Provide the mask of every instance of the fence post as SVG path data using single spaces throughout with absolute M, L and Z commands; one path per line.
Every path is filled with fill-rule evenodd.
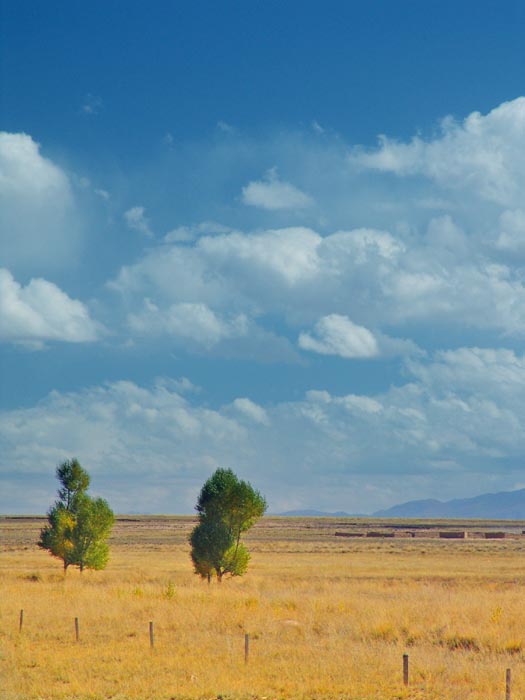
M 75 631 L 76 641 L 79 642 L 79 621 L 78 617 L 75 617 Z
M 248 663 L 249 653 L 249 634 L 245 634 L 245 650 L 244 657 L 245 663 Z
M 506 669 L 506 689 L 505 700 L 511 700 L 511 669 Z
M 149 627 L 150 647 L 153 648 L 154 648 L 154 630 L 153 623 L 151 620 L 149 623 Z
M 408 686 L 409 682 L 409 658 L 408 654 L 404 654 L 403 657 L 403 682 L 405 686 Z
M 23 609 L 20 610 L 19 625 L 19 631 L 21 634 L 23 626 L 24 613 Z

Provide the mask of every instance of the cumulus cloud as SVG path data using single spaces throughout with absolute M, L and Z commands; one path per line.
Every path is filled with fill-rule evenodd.
M 30 270 L 59 267 L 70 262 L 79 249 L 81 232 L 70 180 L 66 173 L 52 161 L 42 156 L 39 145 L 28 134 L 0 132 L 0 243 L 3 264 L 14 270 Z
M 305 350 L 326 355 L 335 355 L 349 359 L 385 357 L 399 355 L 421 354 L 420 350 L 413 341 L 390 337 L 380 332 L 373 333 L 368 329 L 353 323 L 348 317 L 337 314 L 330 314 L 319 319 L 316 324 L 312 333 L 303 332 L 299 336 L 298 341 L 299 347 Z
M 280 180 L 277 174 L 277 170 L 274 168 L 267 172 L 263 180 L 259 181 L 252 181 L 242 189 L 242 199 L 244 204 L 274 211 L 290 209 L 294 210 L 307 208 L 312 206 L 313 202 L 312 198 L 290 183 Z
M 242 268 L 255 274 L 257 278 L 268 274 L 291 286 L 314 277 L 318 271 L 318 258 L 316 249 L 321 237 L 310 229 L 295 227 L 290 228 L 266 231 L 262 233 L 249 235 L 237 233 L 213 237 L 204 237 L 199 242 L 199 249 L 210 263 L 226 270 L 236 264 L 238 273 Z
M 136 264 L 123 267 L 109 286 L 127 299 L 148 297 L 158 305 L 170 303 L 203 303 L 217 311 L 258 313 L 257 309 L 265 310 L 274 303 L 295 288 L 302 289 L 307 281 L 315 282 L 318 272 L 319 259 L 317 251 L 321 238 L 317 233 L 305 228 L 288 228 L 249 234 L 236 232 L 202 236 L 192 245 L 172 244 L 159 246 L 150 250 Z M 276 301 L 270 302 L 268 295 Z
M 252 233 L 232 232 L 201 236 L 189 245 L 167 242 L 150 250 L 134 265 L 123 267 L 110 286 L 131 303 L 141 304 L 145 296 L 162 309 L 177 303 L 205 304 L 216 313 L 237 315 L 241 313 L 262 324 L 266 315 L 282 317 L 292 332 L 331 315 L 346 316 L 356 326 L 372 327 L 377 335 L 385 325 L 434 324 L 451 327 L 493 329 L 510 334 L 525 332 L 525 290 L 520 269 L 509 262 L 487 258 L 485 249 L 471 241 L 449 215 L 430 219 L 426 233 L 415 242 L 390 232 L 367 229 L 340 231 L 323 236 L 310 228 L 294 227 Z
M 145 215 L 145 208 L 142 206 L 135 206 L 124 212 L 124 217 L 129 228 L 139 232 L 150 238 L 154 236 L 153 232 L 150 227 L 150 223 L 148 219 Z
M 338 355 L 345 358 L 371 358 L 379 355 L 379 349 L 377 341 L 373 334 L 366 328 L 355 324 L 345 316 L 337 314 L 332 314 L 322 318 L 316 323 L 313 335 L 306 333 L 301 333 L 298 340 L 299 346 L 303 349 L 318 353 L 330 355 Z
M 19 284 L 8 270 L 0 268 L 0 341 L 38 345 L 46 341 L 89 342 L 97 339 L 102 327 L 91 319 L 88 311 L 84 304 L 77 300 L 72 299 L 54 284 L 46 280 L 38 278 L 32 279 L 24 288 Z
M 258 424 L 267 425 L 269 422 L 268 414 L 264 408 L 249 399 L 245 397 L 246 398 L 238 398 L 234 400 L 232 405 L 237 412 Z
M 230 318 L 221 318 L 204 303 L 180 303 L 174 304 L 163 310 L 159 309 L 152 301 L 146 298 L 142 311 L 129 315 L 128 322 L 132 331 L 150 336 L 152 334 L 173 336 L 182 339 L 191 340 L 206 347 L 211 347 L 226 338 L 237 337 L 246 335 L 248 323 L 246 318 L 243 314 Z
M 416 135 L 409 143 L 398 142 L 385 136 L 381 136 L 379 147 L 373 151 L 355 150 L 351 156 L 352 161 L 366 168 L 395 173 L 400 176 L 413 175 L 423 175 L 450 189 L 471 190 L 490 201 L 505 205 L 519 204 L 522 200 L 525 181 L 525 165 L 521 156 L 525 146 L 525 97 L 520 97 L 515 100 L 503 103 L 485 115 L 475 111 L 460 123 L 449 116 L 442 121 L 439 135 L 433 139 L 425 140 Z
M 159 306 L 146 297 L 139 310 L 129 313 L 127 317 L 127 326 L 134 339 L 146 343 L 154 343 L 162 339 L 168 339 L 177 347 L 190 354 L 194 352 L 210 354 L 214 353 L 224 357 L 236 357 L 254 360 L 264 363 L 273 363 L 277 362 L 296 363 L 301 361 L 291 342 L 287 338 L 279 336 L 269 329 L 259 326 L 255 320 L 242 313 L 223 312 L 215 311 L 206 304 L 201 302 L 194 303 L 184 302 Z

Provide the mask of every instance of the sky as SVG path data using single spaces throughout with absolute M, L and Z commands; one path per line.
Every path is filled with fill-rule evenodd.
M 517 0 L 321 2 L 105 2 L 0 0 L 0 513 L 44 513 L 56 497 L 55 466 L 75 456 L 92 476 L 92 489 L 120 513 L 192 513 L 200 487 L 217 467 L 229 467 L 266 495 L 271 513 L 300 509 L 368 513 L 416 498 L 448 499 L 525 487 L 525 41 L 525 5 Z

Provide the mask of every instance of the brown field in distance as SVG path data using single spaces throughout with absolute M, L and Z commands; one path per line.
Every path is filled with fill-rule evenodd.
M 505 697 L 505 669 L 512 669 L 512 698 L 525 698 L 525 540 L 523 523 L 378 521 L 337 518 L 264 518 L 245 538 L 253 557 L 246 577 L 208 586 L 192 573 L 187 537 L 195 520 L 190 517 L 119 517 L 111 541 L 111 560 L 106 571 L 62 574 L 61 563 L 35 547 L 42 518 L 0 518 L 0 699 L 5 700 L 95 700 L 242 699 L 377 700 L 412 698 L 443 700 L 494 700 Z M 468 531 L 467 540 L 438 539 L 439 531 Z M 334 533 L 367 533 L 395 532 L 395 537 L 341 537 Z M 402 654 L 410 654 L 410 686 L 403 686 Z M 506 532 L 505 539 L 484 540 L 484 532 Z M 249 663 L 244 660 L 245 633 L 250 635 Z M 155 647 L 150 649 L 149 622 L 154 621 Z M 74 617 L 79 619 L 80 640 L 75 639 Z M 24 612 L 22 632 L 18 630 L 21 608 Z

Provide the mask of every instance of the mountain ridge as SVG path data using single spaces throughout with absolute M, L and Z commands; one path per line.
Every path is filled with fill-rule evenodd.
M 290 517 L 358 517 L 344 511 L 328 512 L 321 511 L 313 509 L 300 509 L 298 510 L 293 510 L 280 513 L 276 514 L 279 516 Z M 365 515 L 360 517 L 366 517 Z
M 390 518 L 455 519 L 514 520 L 525 520 L 525 488 L 511 491 L 504 491 L 492 493 L 485 493 L 474 497 L 453 499 L 448 501 L 443 501 L 436 499 L 423 499 L 409 501 L 376 511 L 371 514 L 352 514 L 345 511 L 327 512 L 314 509 L 302 509 L 283 512 L 276 515 L 291 517 L 357 517 Z
M 427 499 L 410 501 L 374 512 L 371 517 L 434 518 L 469 518 L 511 520 L 520 520 L 525 519 L 525 488 L 516 490 L 482 494 L 474 497 L 441 501 L 434 499 Z

